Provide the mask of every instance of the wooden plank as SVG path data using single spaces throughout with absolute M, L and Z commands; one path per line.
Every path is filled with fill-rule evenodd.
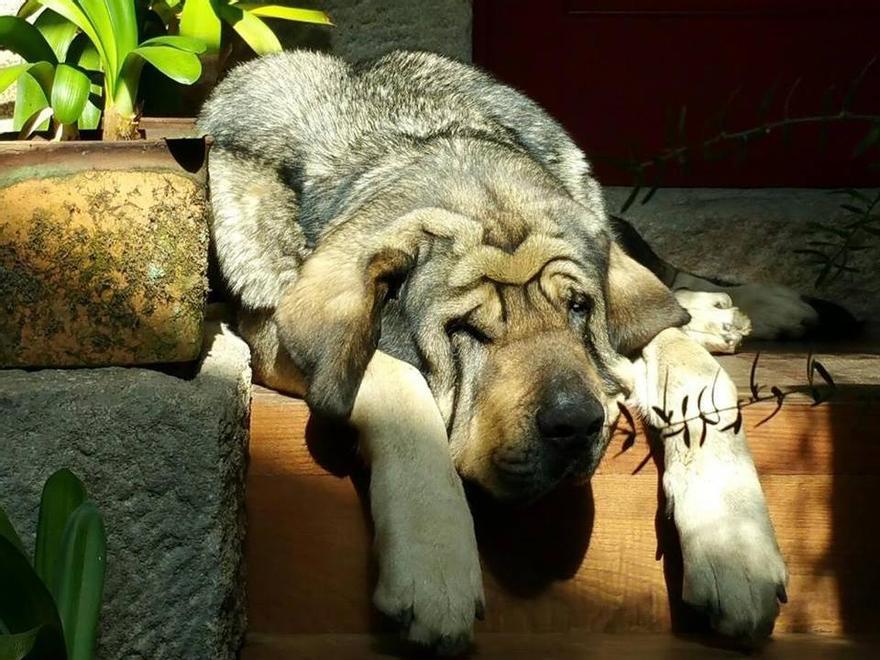
M 767 388 L 774 385 L 784 389 L 806 388 L 807 382 L 807 365 L 810 358 L 818 361 L 828 370 L 837 385 L 842 386 L 839 398 L 850 398 L 854 388 L 874 387 L 869 393 L 877 394 L 880 386 L 880 357 L 877 353 L 876 340 L 868 339 L 814 346 L 798 342 L 784 343 L 758 342 L 752 345 L 746 350 L 733 355 L 715 356 L 719 362 L 735 382 L 744 396 L 748 394 L 751 367 L 755 361 L 756 352 L 760 352 L 756 371 L 757 381 Z M 817 375 L 814 382 L 821 385 L 822 379 Z
M 568 487 L 528 509 L 504 507 L 473 497 L 488 600 L 487 618 L 477 629 L 485 633 L 548 633 L 578 629 L 596 632 L 665 631 L 683 625 L 678 608 L 671 613 L 664 564 L 671 576 L 676 575 L 674 539 L 665 541 L 668 560 L 657 560 L 658 536 L 668 538 L 669 522 L 655 526 L 658 508 L 657 468 L 652 460 L 636 475 L 630 475 L 648 452 L 641 428 L 635 447 L 618 456 L 622 436 L 617 436 L 590 487 Z M 806 398 L 790 399 L 772 420 L 757 426 L 775 407 L 769 402 L 744 408 L 745 422 L 780 541 L 792 575 L 789 596 L 776 630 L 833 634 L 880 631 L 880 614 L 872 601 L 880 586 L 880 529 L 869 507 L 880 498 L 880 413 L 874 406 L 878 389 L 850 397 L 852 387 L 877 380 L 877 356 L 835 354 L 821 358 L 840 384 L 844 396 L 812 408 Z M 366 480 L 350 433 L 316 425 L 301 401 L 255 387 L 252 412 L 251 460 L 248 478 L 248 551 L 250 624 L 253 631 L 278 634 L 356 633 L 389 629 L 369 603 L 375 576 L 366 508 L 349 475 L 362 487 Z M 771 355 L 759 365 L 782 387 L 801 387 L 806 379 L 795 356 Z M 726 367 L 746 387 L 752 358 L 747 355 L 724 358 Z
M 644 660 L 654 658 L 674 658 L 678 660 L 714 660 L 720 658 L 743 658 L 742 651 L 721 648 L 698 639 L 652 634 L 604 635 L 599 634 L 570 633 L 566 634 L 481 634 L 476 637 L 473 656 L 481 659 L 518 660 L 605 660 L 610 657 L 619 660 Z M 364 635 L 275 635 L 249 634 L 242 655 L 243 660 L 274 660 L 293 658 L 300 660 L 360 660 L 401 656 L 403 648 L 393 636 L 377 638 Z M 880 647 L 875 639 L 832 638 L 803 635 L 778 636 L 762 650 L 761 657 L 767 660 L 861 660 L 879 655 Z
M 527 510 L 475 505 L 488 597 L 487 617 L 479 629 L 490 632 L 551 632 L 578 628 L 596 632 L 669 629 L 670 619 L 663 562 L 656 559 L 657 477 L 607 474 L 594 477 L 592 489 L 570 490 Z M 249 537 L 248 542 L 249 589 L 251 629 L 259 632 L 286 633 L 364 632 L 377 629 L 378 622 L 370 605 L 372 575 L 368 524 L 351 482 L 328 476 L 291 475 L 287 477 L 251 476 L 248 486 Z M 880 629 L 880 612 L 869 604 L 880 586 L 880 574 L 876 560 L 880 545 L 876 520 L 864 516 L 864 503 L 877 501 L 880 491 L 879 477 L 772 475 L 762 479 L 781 546 L 791 571 L 790 600 L 778 622 L 779 631 L 834 633 Z
M 370 606 L 369 585 L 373 583 L 372 562 L 367 518 L 350 480 L 327 476 L 296 476 L 290 477 L 249 477 L 247 485 L 248 530 L 246 543 L 247 585 L 249 630 L 265 632 L 326 632 L 371 630 L 378 617 Z

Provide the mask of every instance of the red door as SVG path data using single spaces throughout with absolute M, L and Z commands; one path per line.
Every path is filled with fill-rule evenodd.
M 880 161 L 880 120 L 880 88 L 880 62 L 867 66 L 880 52 L 880 0 L 474 0 L 474 60 L 504 81 L 527 92 L 561 121 L 591 157 L 602 184 L 632 184 L 639 164 L 644 184 L 699 186 L 880 186 L 880 170 L 870 166 Z M 812 116 L 842 113 L 866 119 L 843 119 L 822 124 L 808 120 Z M 780 124 L 786 117 L 806 119 L 784 130 Z M 768 125 L 769 131 L 749 130 Z M 653 159 L 666 153 L 658 165 Z

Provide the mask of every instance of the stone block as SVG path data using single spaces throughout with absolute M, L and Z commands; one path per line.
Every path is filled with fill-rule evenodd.
M 251 376 L 248 347 L 224 327 L 214 323 L 205 341 L 206 353 L 194 377 L 186 378 L 141 368 L 22 371 L 0 371 L 0 500 L 26 543 L 32 549 L 41 489 L 48 475 L 62 467 L 69 467 L 82 479 L 104 517 L 107 534 L 107 568 L 98 657 L 110 660 L 133 658 L 177 658 L 214 660 L 235 658 L 245 631 L 243 560 L 245 459 L 247 447 Z

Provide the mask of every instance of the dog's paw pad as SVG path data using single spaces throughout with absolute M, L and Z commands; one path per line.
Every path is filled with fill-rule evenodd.
M 377 608 L 399 624 L 404 638 L 413 643 L 434 648 L 438 652 L 448 654 L 458 652 L 466 648 L 472 636 L 474 619 L 482 617 L 485 608 L 480 563 L 472 522 L 463 493 L 460 488 L 445 498 L 438 496 L 433 503 L 433 523 L 429 527 L 424 524 L 424 510 L 420 507 L 412 507 L 407 499 L 389 499 L 389 516 L 383 522 L 394 520 L 394 524 L 378 524 L 376 530 L 376 543 L 379 566 L 379 574 L 373 600 Z
M 787 579 L 787 570 L 771 533 L 757 532 L 752 525 L 744 524 L 736 527 L 743 533 L 729 534 L 715 525 L 713 529 L 682 536 L 682 547 L 684 566 L 683 598 L 685 602 L 706 614 L 713 628 L 722 635 L 741 640 L 758 641 L 770 635 L 779 612 L 779 603 L 788 601 L 785 586 Z

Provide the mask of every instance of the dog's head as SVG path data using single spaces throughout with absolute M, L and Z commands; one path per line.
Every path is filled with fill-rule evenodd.
M 562 195 L 523 200 L 520 194 L 517 203 L 453 212 L 435 207 L 411 211 L 381 231 L 343 240 L 328 240 L 310 257 L 279 309 L 284 344 L 308 379 L 307 401 L 316 412 L 343 417 L 350 413 L 364 369 L 377 347 L 416 365 L 427 379 L 449 431 L 452 454 L 459 472 L 499 497 L 534 498 L 566 478 L 591 476 L 607 446 L 619 398 L 630 389 L 627 356 L 638 350 L 662 329 L 686 322 L 687 316 L 668 290 L 651 273 L 626 256 L 614 242 L 603 218 Z

